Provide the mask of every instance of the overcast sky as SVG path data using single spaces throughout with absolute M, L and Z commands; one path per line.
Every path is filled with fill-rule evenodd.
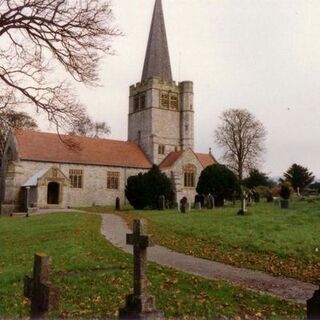
M 189 80 L 194 81 L 195 91 L 195 150 L 206 153 L 211 146 L 218 159 L 221 154 L 214 144 L 213 133 L 219 122 L 219 117 L 224 110 L 230 108 L 246 108 L 263 122 L 268 132 L 266 143 L 266 151 L 261 169 L 273 176 L 280 175 L 294 162 L 305 165 L 319 177 L 320 171 L 320 0 L 163 0 L 173 76 L 176 81 Z M 102 63 L 100 72 L 102 88 L 82 88 L 79 93 L 82 100 L 87 106 L 89 114 L 97 120 L 104 120 L 111 126 L 112 132 L 110 138 L 127 140 L 128 87 L 140 80 L 153 8 L 154 0 L 113 0 L 113 7 L 117 25 L 125 35 L 114 40 L 113 45 L 117 55 L 107 57 Z

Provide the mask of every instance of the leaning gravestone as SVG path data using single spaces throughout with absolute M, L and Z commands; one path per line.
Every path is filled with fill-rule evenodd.
M 126 303 L 125 307 L 119 310 L 119 319 L 164 319 L 164 316 L 162 312 L 156 310 L 155 305 L 155 298 L 148 294 L 147 287 L 148 280 L 146 274 L 147 252 L 147 248 L 153 245 L 151 237 L 146 234 L 145 226 L 141 220 L 133 220 L 133 234 L 127 234 L 127 244 L 133 245 L 134 262 L 133 283 L 134 287 L 133 294 L 128 295 L 126 298 Z
M 33 278 L 26 276 L 24 280 L 24 296 L 31 300 L 31 304 L 30 319 L 48 319 L 48 314 L 50 309 L 58 309 L 59 301 L 59 293 L 58 289 L 54 288 L 49 281 L 50 277 L 51 269 L 51 258 L 44 254 L 35 254 L 34 261 Z
M 186 197 L 183 197 L 180 201 L 180 212 L 183 213 L 187 213 L 189 209 L 189 205 L 188 200 Z
M 166 204 L 165 197 L 164 195 L 160 195 L 158 201 L 158 210 L 162 210 L 161 211 L 165 210 Z
M 310 298 L 307 302 L 307 320 L 319 320 L 320 318 L 320 289 L 316 291 L 315 292 L 312 298 Z

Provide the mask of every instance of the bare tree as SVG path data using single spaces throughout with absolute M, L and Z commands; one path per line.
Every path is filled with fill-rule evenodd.
M 256 167 L 264 150 L 264 140 L 266 136 L 266 131 L 262 123 L 258 120 L 248 111 L 244 109 L 231 109 L 224 112 L 221 117 L 221 123 L 215 131 L 215 142 L 223 149 L 224 153 L 223 158 L 225 162 L 233 171 L 237 173 L 238 177 L 242 181 L 245 172 Z
M 97 68 L 100 58 L 105 54 L 111 54 L 110 40 L 120 33 L 111 25 L 113 17 L 110 4 L 107 0 L 0 0 L 0 35 L 1 39 L 0 60 L 0 110 L 18 105 L 31 104 L 35 106 L 37 110 L 46 112 L 49 120 L 59 128 L 66 130 L 71 127 L 73 122 L 86 116 L 85 109 L 76 98 L 68 81 L 53 79 L 52 75 L 57 66 L 62 66 L 71 77 L 76 81 L 91 85 L 97 84 L 98 79 Z
M 4 151 L 7 138 L 11 130 L 21 129 L 36 130 L 38 127 L 36 121 L 29 115 L 24 112 L 16 111 L 10 108 L 0 109 L 0 162 Z
M 108 135 L 111 131 L 109 126 L 104 122 L 92 121 L 88 116 L 78 121 L 74 122 L 72 130 L 68 133 L 71 135 L 77 135 L 91 137 L 97 138 L 101 138 Z

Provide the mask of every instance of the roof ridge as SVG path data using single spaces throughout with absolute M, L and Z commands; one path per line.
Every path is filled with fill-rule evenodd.
M 24 129 L 16 129 L 15 132 L 27 132 L 37 134 L 45 134 L 59 136 L 59 135 L 65 137 L 72 138 L 89 139 L 103 141 L 115 142 L 119 142 L 131 144 L 135 144 L 138 145 L 135 142 L 127 140 L 122 140 L 106 138 L 93 137 L 77 135 L 71 135 L 63 133 L 50 132 L 34 130 Z

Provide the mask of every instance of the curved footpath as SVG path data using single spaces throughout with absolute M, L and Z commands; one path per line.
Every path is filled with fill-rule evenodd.
M 223 280 L 261 292 L 265 292 L 285 299 L 292 300 L 301 303 L 305 303 L 313 294 L 318 288 L 317 286 L 299 281 L 291 278 L 275 277 L 265 273 L 248 269 L 239 268 L 221 263 L 203 259 L 175 252 L 164 247 L 157 245 L 148 249 L 148 260 L 155 262 L 161 265 L 170 267 L 184 272 L 189 273 L 213 280 Z M 132 253 L 132 246 L 126 245 L 126 234 L 131 232 L 122 218 L 113 214 L 102 215 L 103 220 L 101 230 L 103 236 L 114 245 L 129 253 Z

